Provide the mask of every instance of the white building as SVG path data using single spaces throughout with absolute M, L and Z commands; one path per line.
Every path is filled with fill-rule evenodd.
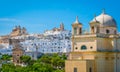
M 9 44 L 5 43 L 7 44 L 2 43 L 1 45 L 0 43 L 0 53 L 2 54 L 6 54 L 11 55 L 12 53 L 12 48 Z
M 10 38 L 13 39 L 20 39 L 25 40 L 21 42 L 21 45 L 27 54 L 28 53 L 32 55 L 29 56 L 33 56 L 32 54 L 34 54 L 34 52 L 38 51 L 38 53 L 67 53 L 71 51 L 71 39 L 70 41 L 71 37 L 71 31 L 67 30 L 64 29 L 64 25 L 62 24 L 61 23 L 60 28 L 53 28 L 52 30 L 48 30 L 46 31 L 42 34 L 31 34 L 16 36 Z M 12 54 L 12 50 L 13 48 L 10 44 L 9 46 L 9 42 L 5 44 L 3 43 L 4 44 L 0 44 L 0 53 L 5 54 Z M 37 51 L 36 49 L 37 47 Z
M 28 39 L 23 42 L 21 42 L 21 44 L 26 52 L 32 52 L 36 51 L 36 47 L 37 49 L 37 51 L 43 53 L 67 53 L 71 51 L 71 40 L 70 39 L 71 35 L 71 31 L 65 30 L 64 31 L 64 26 L 62 30 L 61 26 L 60 28 L 55 28 L 51 30 L 46 31 L 41 35 L 36 35 L 34 36 L 33 34 L 33 37 L 31 36 L 32 39 Z

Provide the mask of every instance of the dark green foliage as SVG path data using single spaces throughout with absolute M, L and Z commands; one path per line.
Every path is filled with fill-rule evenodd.
M 15 68 L 14 64 L 3 64 L 2 67 L 1 71 L 2 69 L 2 72 L 15 72 Z
M 23 63 L 27 64 L 25 63 L 30 63 L 28 62 L 32 59 L 30 58 L 32 57 L 24 55 L 20 57 L 20 59 Z
M 46 54 L 42 56 L 37 60 L 30 60 L 32 59 L 28 56 L 21 56 L 21 58 L 20 58 L 22 62 L 26 63 L 28 65 L 26 67 L 16 66 L 13 64 L 9 64 L 11 63 L 7 64 L 3 64 L 1 69 L 2 71 L 3 72 L 65 72 L 64 69 L 66 57 L 66 55 L 62 54 L 64 55 L 52 54 Z
M 11 56 L 7 54 L 2 55 L 2 58 L 0 59 L 5 60 L 10 60 Z

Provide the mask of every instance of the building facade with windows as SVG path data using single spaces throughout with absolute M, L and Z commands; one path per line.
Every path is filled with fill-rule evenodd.
M 66 60 L 65 65 L 65 72 L 120 72 L 120 40 L 120 36 L 117 32 L 117 24 L 115 20 L 103 10 L 103 11 L 99 16 L 95 16 L 93 20 L 91 21 L 90 22 L 90 32 L 88 33 L 83 33 L 82 29 L 83 24 L 78 21 L 78 17 L 77 17 L 75 22 L 72 25 L 72 51 L 69 55 L 68 60 Z
M 31 37 L 33 39 L 28 39 L 23 42 L 21 42 L 22 47 L 23 47 L 26 52 L 31 52 L 36 51 L 36 46 L 38 48 L 38 52 L 45 53 L 69 53 L 71 50 L 71 31 L 67 30 L 64 30 L 64 25 L 62 24 L 61 23 L 60 28 L 53 28 L 52 30 L 48 30 L 43 33 L 43 34 Z
M 16 38 L 17 39 L 21 39 L 26 38 L 24 37 L 28 35 L 27 31 L 25 27 L 17 26 L 15 26 L 12 30 L 10 34 L 8 35 L 0 36 L 0 53 L 3 54 L 7 54 L 12 55 L 12 50 L 13 48 L 11 44 L 10 43 L 10 39 Z
M 64 25 L 65 24 L 61 23 L 59 28 L 56 28 L 56 27 L 50 30 L 46 30 L 43 34 L 28 34 L 26 28 L 19 26 L 15 26 L 10 34 L 5 36 L 1 36 L 0 39 L 0 53 L 4 54 L 8 54 L 11 55 L 12 53 L 12 51 L 13 47 L 11 43 L 10 45 L 10 39 L 15 40 L 13 39 L 23 40 L 25 40 L 20 42 L 23 49 L 24 51 L 25 49 L 26 55 L 28 52 L 28 55 L 33 56 L 34 56 L 34 54 L 36 51 L 36 47 L 38 47 L 38 53 L 67 53 L 71 51 L 71 32 L 70 30 L 66 30 L 64 29 Z

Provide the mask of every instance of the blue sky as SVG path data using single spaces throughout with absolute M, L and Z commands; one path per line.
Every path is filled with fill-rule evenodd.
M 0 0 L 0 35 L 3 35 L 10 34 L 11 30 L 17 25 L 21 25 L 22 27 L 26 27 L 29 33 L 41 33 L 45 30 L 48 29 L 48 30 L 53 28 L 54 27 L 59 27 L 60 23 L 63 22 L 65 26 L 66 29 L 71 30 L 71 25 L 75 20 L 76 16 L 80 17 L 79 18 L 79 20 L 83 25 L 84 29 L 88 29 L 89 27 L 89 23 L 93 18 L 95 13 L 97 15 L 101 14 L 103 8 L 105 8 L 107 14 L 111 15 L 116 21 L 117 22 L 118 30 L 119 32 L 120 30 L 120 25 L 119 27 L 120 21 L 120 10 L 119 6 L 120 2 L 119 0 Z

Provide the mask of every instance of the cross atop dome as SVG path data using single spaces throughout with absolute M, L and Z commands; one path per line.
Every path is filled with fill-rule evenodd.
M 102 14 L 105 14 L 105 9 L 103 9 L 102 12 Z
M 94 18 L 96 22 L 97 21 L 96 18 L 96 14 L 94 14 Z

